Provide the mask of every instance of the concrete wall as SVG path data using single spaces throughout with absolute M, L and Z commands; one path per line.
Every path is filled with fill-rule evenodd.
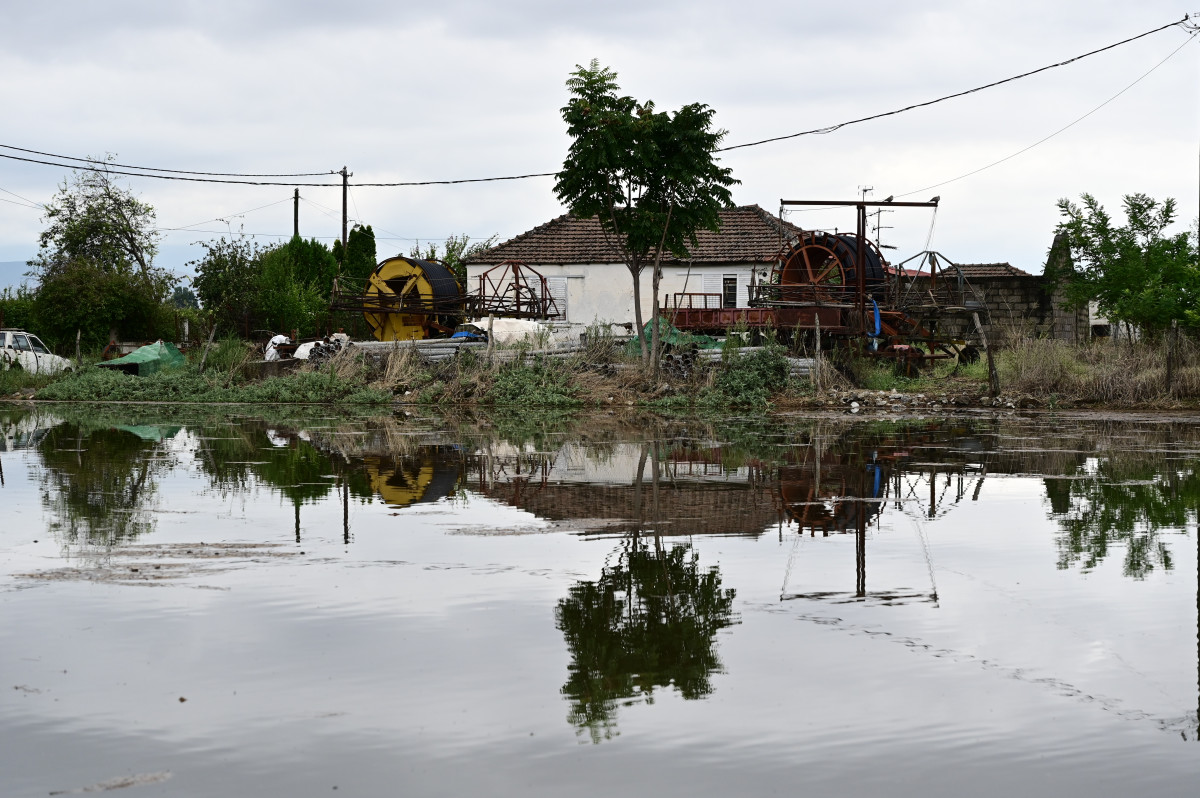
M 1025 276 L 971 277 L 967 280 L 987 309 L 990 317 L 989 338 L 995 337 L 998 344 L 1003 342 L 1004 338 L 1017 333 L 1063 340 L 1086 341 L 1091 334 L 1087 308 L 1073 309 L 1064 307 L 1061 295 L 1052 295 L 1047 291 L 1043 277 L 1039 275 Z M 965 329 L 955 329 L 955 325 L 962 326 L 971 323 L 957 320 L 947 325 L 946 332 L 965 333 Z M 928 278 L 918 278 L 917 285 L 928 284 Z M 988 325 L 988 319 L 981 314 L 981 320 Z

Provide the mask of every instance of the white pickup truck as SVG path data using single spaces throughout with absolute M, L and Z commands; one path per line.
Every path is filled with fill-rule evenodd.
M 19 368 L 31 374 L 55 374 L 65 371 L 73 371 L 71 360 L 56 355 L 37 337 L 23 330 L 8 328 L 0 329 L 0 369 Z

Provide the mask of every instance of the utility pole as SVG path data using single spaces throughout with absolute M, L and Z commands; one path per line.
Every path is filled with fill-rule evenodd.
M 342 237 L 341 239 L 344 253 L 347 243 L 347 231 L 348 209 L 347 203 L 348 199 L 348 177 L 352 174 L 347 171 L 347 167 L 344 165 L 340 173 L 343 180 L 342 215 Z
M 299 202 L 300 198 L 299 189 L 297 186 L 294 191 L 294 237 L 299 237 Z

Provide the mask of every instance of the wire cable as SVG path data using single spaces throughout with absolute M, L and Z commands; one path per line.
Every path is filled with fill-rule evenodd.
M 160 230 L 179 231 L 186 231 L 191 228 L 211 222 L 227 222 L 227 219 L 241 217 L 246 214 L 254 212 L 280 204 L 293 201 L 292 197 L 285 198 L 268 204 L 226 215 L 179 227 L 167 228 L 169 227 L 156 228 Z
M 266 177 L 310 177 L 339 174 L 333 171 L 287 174 L 216 173 L 152 168 L 113 163 L 117 170 L 98 160 L 59 155 L 1 144 L 2 148 L 33 155 L 97 165 L 76 165 L 0 153 L 0 158 L 63 168 L 102 172 L 127 176 L 194 182 L 265 186 L 314 187 L 339 187 L 342 183 L 325 183 L 231 179 Z M 824 127 L 718 148 L 713 152 L 727 152 L 810 135 L 828 134 L 849 126 L 900 114 L 982 91 L 1068 65 L 1089 57 L 1114 49 L 1173 27 L 1186 25 L 1191 17 L 1185 15 L 1182 19 L 1062 61 L 969 89 L 922 102 Z M 454 185 L 518 180 L 557 176 L 557 171 L 495 177 L 440 180 L 356 183 L 355 187 L 413 187 L 437 185 Z
M 833 125 L 726 147 L 714 151 L 725 152 L 810 135 L 828 134 L 848 126 L 899 114 L 961 97 L 1028 77 L 1053 69 L 1068 65 L 1083 59 L 1118 47 L 1173 27 L 1183 25 L 1188 22 L 1189 16 L 1185 15 L 1182 20 L 1170 23 L 1123 40 L 1069 59 L 973 88 L 897 109 L 851 120 Z
M 44 208 L 44 205 L 28 198 L 6 189 L 0 187 L 0 191 L 22 200 L 30 204 L 39 208 Z
M 1162 66 L 1200 35 L 1200 30 L 1190 35 L 1182 44 L 1146 72 L 1115 94 L 1073 121 L 1033 143 L 996 161 L 956 177 L 915 190 L 897 194 L 895 196 L 904 197 L 922 193 L 966 178 L 982 172 L 1016 157 L 1048 141 L 1081 122 L 1117 99 Z
M 152 172 L 163 172 L 177 174 L 228 177 L 310 177 L 321 176 L 337 173 L 332 170 L 314 173 L 290 173 L 268 174 L 208 172 L 137 166 L 112 162 L 113 166 L 125 169 L 131 169 Z M 87 163 L 111 163 L 94 158 L 82 158 L 45 152 L 18 147 L 12 145 L 0 144 L 0 148 L 41 156 Z

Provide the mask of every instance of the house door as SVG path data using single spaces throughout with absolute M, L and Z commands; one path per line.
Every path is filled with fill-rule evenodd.
M 722 279 L 722 307 L 727 308 L 737 308 L 737 297 L 738 281 L 736 275 L 725 275 Z

